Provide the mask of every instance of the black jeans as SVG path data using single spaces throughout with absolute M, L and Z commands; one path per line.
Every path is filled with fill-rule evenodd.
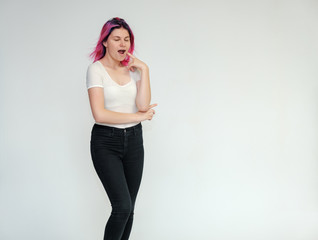
M 142 178 L 144 159 L 144 152 L 142 131 L 142 127 L 141 123 L 135 126 L 124 129 L 99 125 L 95 123 L 92 129 L 90 145 L 91 154 L 94 167 L 105 189 L 110 201 L 112 207 L 112 211 L 105 228 L 104 240 L 128 240 L 133 223 L 134 209 L 136 198 Z

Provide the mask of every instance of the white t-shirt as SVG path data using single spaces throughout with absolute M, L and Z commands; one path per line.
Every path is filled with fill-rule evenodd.
M 105 68 L 100 61 L 96 61 L 88 66 L 86 78 L 86 85 L 87 89 L 94 87 L 100 87 L 104 89 L 104 105 L 105 109 L 116 112 L 127 113 L 134 113 L 139 112 L 135 102 L 137 93 L 137 89 L 136 82 L 140 80 L 140 73 L 137 68 L 134 72 L 130 71 L 131 81 L 124 85 L 120 85 L 112 79 Z M 123 124 L 112 124 L 100 123 L 96 122 L 96 124 L 115 127 L 120 128 L 125 128 L 133 126 L 138 124 L 139 122 Z

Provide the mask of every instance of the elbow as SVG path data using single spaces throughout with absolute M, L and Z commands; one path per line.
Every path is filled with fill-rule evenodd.
M 94 117 L 95 122 L 100 122 L 100 119 L 98 115 L 94 115 L 93 117 Z
M 149 110 L 149 106 L 147 105 L 137 105 L 138 110 L 142 112 L 145 112 Z
M 94 118 L 95 122 L 99 122 L 100 123 L 101 122 L 99 118 L 95 117 Z
M 149 109 L 149 104 L 150 100 L 147 105 L 145 102 L 142 102 L 136 101 L 136 105 L 139 111 L 144 112 L 148 111 Z
M 148 111 L 148 108 L 146 107 L 138 107 L 138 110 L 142 112 L 144 112 Z
M 94 111 L 93 113 L 93 117 L 96 123 L 97 122 L 102 122 L 103 121 L 102 118 L 103 118 L 101 112 L 102 111 Z

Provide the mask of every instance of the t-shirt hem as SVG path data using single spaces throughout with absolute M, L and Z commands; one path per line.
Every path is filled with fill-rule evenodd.
M 86 88 L 89 89 L 93 87 L 99 87 L 104 88 L 104 86 L 100 85 L 93 85 Z
M 127 124 L 106 124 L 95 122 L 95 124 L 105 126 L 114 127 L 122 129 L 138 125 L 140 122 L 131 123 Z

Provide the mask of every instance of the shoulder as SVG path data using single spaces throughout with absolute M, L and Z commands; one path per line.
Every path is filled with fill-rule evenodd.
M 99 72 L 100 70 L 100 66 L 99 62 L 95 61 L 97 62 L 94 62 L 88 65 L 87 70 L 87 72 Z
M 99 64 L 98 62 L 94 62 L 94 63 L 89 64 L 87 68 L 86 79 L 86 83 L 87 89 L 88 89 L 95 86 L 102 87 L 104 87 L 104 82 L 100 67 L 97 65 Z

